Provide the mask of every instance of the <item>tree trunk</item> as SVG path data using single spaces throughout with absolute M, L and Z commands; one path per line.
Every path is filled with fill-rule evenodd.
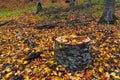
M 41 6 L 40 0 L 36 0 L 36 6 L 37 8 L 36 13 L 38 13 L 42 11 L 43 9 L 42 8 L 42 4 Z
M 24 0 L 25 4 L 26 3 L 34 0 Z
M 55 0 L 51 0 L 52 3 L 56 3 L 58 1 Z
M 117 18 L 116 17 L 114 14 L 114 9 L 115 3 L 114 5 L 115 1 L 116 0 L 105 0 L 105 3 L 103 12 L 102 16 L 99 21 L 98 23 L 108 23 L 109 21 L 110 24 L 114 24 L 115 23 Z
M 88 6 L 92 6 L 91 0 L 88 0 Z
M 69 0 L 70 3 L 69 4 L 70 7 L 74 6 L 74 0 Z

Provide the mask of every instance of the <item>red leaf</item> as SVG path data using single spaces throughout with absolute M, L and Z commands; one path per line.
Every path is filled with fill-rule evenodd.
M 91 77 L 93 73 L 91 72 L 93 71 L 88 71 L 87 73 L 86 71 L 85 78 L 87 79 Z

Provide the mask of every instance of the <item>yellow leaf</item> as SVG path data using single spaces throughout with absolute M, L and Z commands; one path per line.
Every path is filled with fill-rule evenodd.
M 111 49 L 114 51 L 117 49 L 115 47 Z
M 103 67 L 99 67 L 99 72 L 103 72 L 104 68 L 103 70 Z
M 52 51 L 51 54 L 54 55 L 54 51 Z
M 43 80 L 45 80 L 45 78 L 40 79 Z
M 34 77 L 33 77 L 29 80 L 40 80 L 38 78 Z
M 35 72 L 39 71 L 38 67 L 36 65 L 33 70 L 33 72 Z
M 47 67 L 43 70 L 46 72 L 50 72 L 50 68 Z
M 62 45 L 60 43 L 59 48 L 62 49 Z
M 106 54 L 106 57 L 109 59 L 111 56 L 108 54 Z
M 62 41 L 64 43 L 68 42 L 67 41 L 67 40 L 63 38 Z
M 13 76 L 13 72 L 10 72 L 4 76 L 4 80 L 8 80 L 8 79 L 12 74 Z
M 23 63 L 23 61 L 24 60 L 20 59 L 19 58 L 18 63 Z
M 55 71 L 52 72 L 53 75 L 57 75 L 57 72 Z
M 30 80 L 28 75 L 25 75 L 24 78 L 24 80 Z
M 50 64 L 54 64 L 54 61 L 49 61 Z
M 117 79 L 120 79 L 120 77 L 115 75 L 117 74 L 114 72 L 113 71 L 110 75 Z
M 78 42 L 74 39 L 71 41 L 74 43 Z
M 24 61 L 23 64 L 27 64 L 28 62 L 29 61 Z
M 74 38 L 78 37 L 76 35 L 71 35 L 70 37 Z
M 25 68 L 25 71 L 29 72 L 28 73 L 32 71 L 30 68 Z
M 57 76 L 56 75 L 54 80 L 63 80 L 59 77 Z
M 65 35 L 64 38 L 68 38 L 69 37 Z
M 40 54 L 41 57 L 45 57 L 47 55 L 44 54 Z
M 118 61 L 117 59 L 113 59 L 113 60 L 116 64 Z
M 10 72 L 11 70 L 10 66 L 9 68 L 8 66 L 5 70 L 6 72 Z
M 98 48 L 94 46 L 92 47 L 94 51 L 95 49 L 97 52 Z
M 109 67 L 109 64 L 105 63 L 104 66 Z
M 104 42 L 101 46 L 102 47 L 107 45 L 105 44 Z

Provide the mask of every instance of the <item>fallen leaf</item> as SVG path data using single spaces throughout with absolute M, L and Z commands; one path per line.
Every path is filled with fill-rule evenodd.
M 102 72 L 104 71 L 103 67 L 100 66 L 99 68 L 99 72 L 103 73 Z

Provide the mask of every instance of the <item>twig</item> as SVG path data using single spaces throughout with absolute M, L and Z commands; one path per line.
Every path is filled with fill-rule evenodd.
M 30 53 L 24 60 L 30 61 L 41 56 L 39 55 L 43 53 L 46 51 L 53 51 L 53 49 L 44 49 L 46 50 L 39 51 L 35 53 Z
M 44 52 L 40 51 L 36 53 L 32 53 L 25 58 L 24 60 L 30 60 L 30 61 L 41 56 L 39 55 L 43 53 Z
M 0 22 L 0 26 L 1 26 L 5 25 L 14 21 L 15 20 L 7 20 L 9 21 Z

